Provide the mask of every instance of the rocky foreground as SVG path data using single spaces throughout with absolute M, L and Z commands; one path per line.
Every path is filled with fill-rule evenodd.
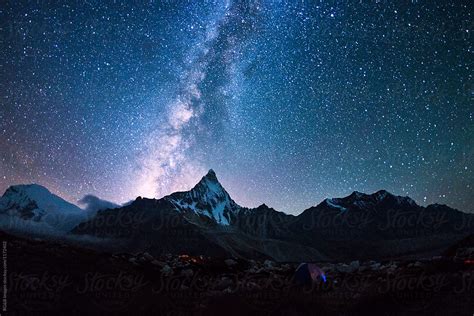
M 326 274 L 326 282 L 319 280 L 311 284 L 300 285 L 295 282 L 294 272 L 299 263 L 279 263 L 268 260 L 261 261 L 181 255 L 153 256 L 147 253 L 135 254 L 108 254 L 47 241 L 22 239 L 1 233 L 7 265 L 7 314 L 20 315 L 46 315 L 51 314 L 86 315 L 133 314 L 184 315 L 212 315 L 216 314 L 237 315 L 249 314 L 270 315 L 421 315 L 471 315 L 474 310 L 474 272 L 472 239 L 454 246 L 441 257 L 409 261 L 393 260 L 380 262 L 372 261 L 340 263 L 317 263 Z

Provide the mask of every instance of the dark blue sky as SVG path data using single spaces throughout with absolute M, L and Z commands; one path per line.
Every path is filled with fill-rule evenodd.
M 384 189 L 400 195 L 409 195 L 421 204 L 439 202 L 470 212 L 474 201 L 473 148 L 473 8 L 469 1 L 450 4 L 443 1 L 181 1 L 133 1 L 133 3 L 88 1 L 84 4 L 54 5 L 42 0 L 21 4 L 15 1 L 4 3 L 0 8 L 0 192 L 12 184 L 36 182 L 75 202 L 88 192 L 118 203 L 139 196 L 162 196 L 176 190 L 189 189 L 211 167 L 234 199 L 243 206 L 254 206 L 264 202 L 279 210 L 295 214 L 327 197 L 344 196 L 354 190 L 368 192 Z

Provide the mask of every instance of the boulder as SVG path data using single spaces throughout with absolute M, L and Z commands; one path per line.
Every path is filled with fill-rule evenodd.
M 173 270 L 170 266 L 166 264 L 161 270 L 161 273 L 165 276 L 169 276 L 173 274 Z
M 420 268 L 424 265 L 419 261 L 418 261 L 414 263 L 413 266 L 413 267 Z
M 394 264 L 390 265 L 387 269 L 387 273 L 391 274 L 395 272 L 397 269 L 398 268 L 397 265 Z
M 225 289 L 224 288 L 223 293 L 228 294 L 235 292 L 234 290 L 233 290 L 229 287 Z
M 274 262 L 270 260 L 265 260 L 264 263 L 264 267 L 269 270 L 273 269 L 274 267 Z
M 336 270 L 339 272 L 344 273 L 351 273 L 355 271 L 356 269 L 355 267 L 350 265 L 344 264 L 340 264 L 336 266 Z
M 350 264 L 350 265 L 354 270 L 354 271 L 358 269 L 359 269 L 360 265 L 360 263 L 357 259 L 356 261 L 352 261 Z
M 381 269 L 381 264 L 379 263 L 374 263 L 370 265 L 370 268 L 375 271 L 376 271 Z

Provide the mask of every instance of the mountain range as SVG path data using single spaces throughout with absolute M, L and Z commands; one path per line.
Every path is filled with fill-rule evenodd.
M 408 197 L 397 196 L 383 190 L 370 194 L 355 192 L 346 197 L 327 199 L 296 216 L 277 211 L 263 204 L 256 208 L 246 208 L 237 204 L 219 182 L 214 171 L 210 170 L 190 191 L 173 193 L 160 199 L 139 198 L 123 206 L 101 202 L 105 209 L 83 210 L 51 193 L 45 188 L 38 185 L 11 186 L 0 199 L 0 227 L 5 230 L 25 234 L 57 235 L 62 234 L 70 240 L 92 237 L 89 247 L 97 247 L 112 252 L 126 252 L 131 253 L 148 252 L 155 256 L 165 253 L 263 259 L 268 258 L 278 261 L 317 261 L 414 257 L 439 255 L 448 247 L 472 233 L 474 229 L 474 215 L 461 212 L 444 205 L 435 204 L 425 207 L 417 205 L 415 201 Z

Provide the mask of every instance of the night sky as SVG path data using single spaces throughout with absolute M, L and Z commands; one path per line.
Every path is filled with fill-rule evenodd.
M 89 193 L 120 204 L 138 196 L 159 197 L 177 190 L 190 189 L 211 167 L 237 203 L 246 206 L 256 206 L 264 202 L 278 210 L 296 214 L 328 197 L 346 196 L 355 190 L 370 193 L 382 189 L 401 195 L 409 195 L 422 205 L 439 202 L 467 211 L 474 210 L 474 161 L 473 6 L 470 1 L 384 1 L 289 1 L 128 1 L 134 5 L 116 1 L 106 4 L 90 0 L 66 5 L 55 5 L 46 1 L 33 1 L 29 4 L 12 1 L 0 5 L 0 192 L 17 183 L 40 183 L 61 196 L 74 202 Z

